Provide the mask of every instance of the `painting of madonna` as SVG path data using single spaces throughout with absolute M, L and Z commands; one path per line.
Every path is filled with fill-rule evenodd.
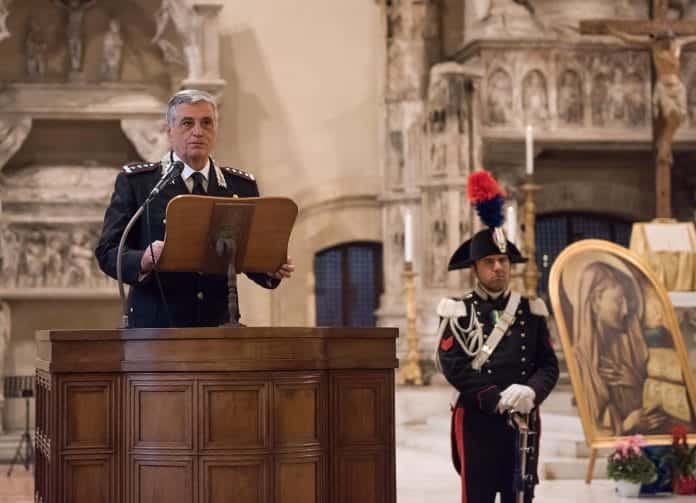
M 549 285 L 552 303 L 574 391 L 588 442 L 639 433 L 646 435 L 664 436 L 664 440 L 669 441 L 672 426 L 684 423 L 693 432 L 696 428 L 692 399 L 695 389 L 692 375 L 689 371 L 686 353 L 673 310 L 666 293 L 637 257 L 628 250 L 607 241 L 585 240 L 574 244 L 564 250 L 553 266 Z

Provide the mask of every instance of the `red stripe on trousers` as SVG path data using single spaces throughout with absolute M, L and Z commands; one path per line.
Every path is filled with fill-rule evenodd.
M 466 465 L 465 460 L 464 441 L 463 430 L 464 410 L 461 406 L 455 409 L 455 436 L 460 462 L 460 475 L 462 487 L 462 498 L 461 503 L 467 503 L 467 497 L 466 476 L 465 467 Z

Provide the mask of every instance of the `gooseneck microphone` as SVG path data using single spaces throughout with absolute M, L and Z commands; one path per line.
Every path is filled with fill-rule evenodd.
M 170 167 L 168 171 L 163 174 L 163 175 L 152 190 L 145 201 L 142 206 L 144 206 L 157 196 L 162 189 L 168 184 L 180 176 L 184 169 L 184 163 L 180 161 L 175 161 Z
M 117 277 L 119 293 L 122 306 L 122 315 L 121 328 L 128 328 L 128 314 L 122 275 L 122 257 L 126 240 L 133 226 L 149 203 L 158 195 L 165 186 L 175 180 L 180 176 L 184 168 L 184 163 L 180 161 L 174 161 L 170 167 L 162 176 L 150 193 L 146 199 L 130 219 L 126 226 L 120 239 L 117 251 Z

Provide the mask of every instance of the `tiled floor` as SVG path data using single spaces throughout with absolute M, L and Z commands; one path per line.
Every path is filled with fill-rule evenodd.
M 456 503 L 460 501 L 458 491 L 458 480 L 448 461 L 416 450 L 400 447 L 397 451 L 397 483 L 398 503 Z M 598 480 L 587 486 L 581 481 L 543 481 L 539 487 L 535 503 L 629 503 L 634 500 L 618 498 L 613 493 L 613 484 L 606 480 Z M 0 503 L 32 503 L 33 482 L 31 475 L 22 468 L 16 471 L 11 478 L 6 478 L 6 467 L 0 465 Z M 685 502 L 696 502 L 696 496 L 678 497 L 640 498 L 640 501 Z

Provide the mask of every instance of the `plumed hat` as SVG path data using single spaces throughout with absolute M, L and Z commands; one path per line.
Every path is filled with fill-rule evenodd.
M 506 238 L 502 226 L 504 222 L 504 194 L 497 182 L 489 172 L 482 170 L 469 175 L 467 190 L 469 201 L 475 208 L 482 222 L 487 227 L 478 232 L 471 238 L 460 245 L 450 259 L 448 267 L 449 271 L 468 268 L 477 261 L 491 255 L 506 254 L 509 258 L 511 263 L 520 263 L 528 261 L 521 254 L 518 248 Z

